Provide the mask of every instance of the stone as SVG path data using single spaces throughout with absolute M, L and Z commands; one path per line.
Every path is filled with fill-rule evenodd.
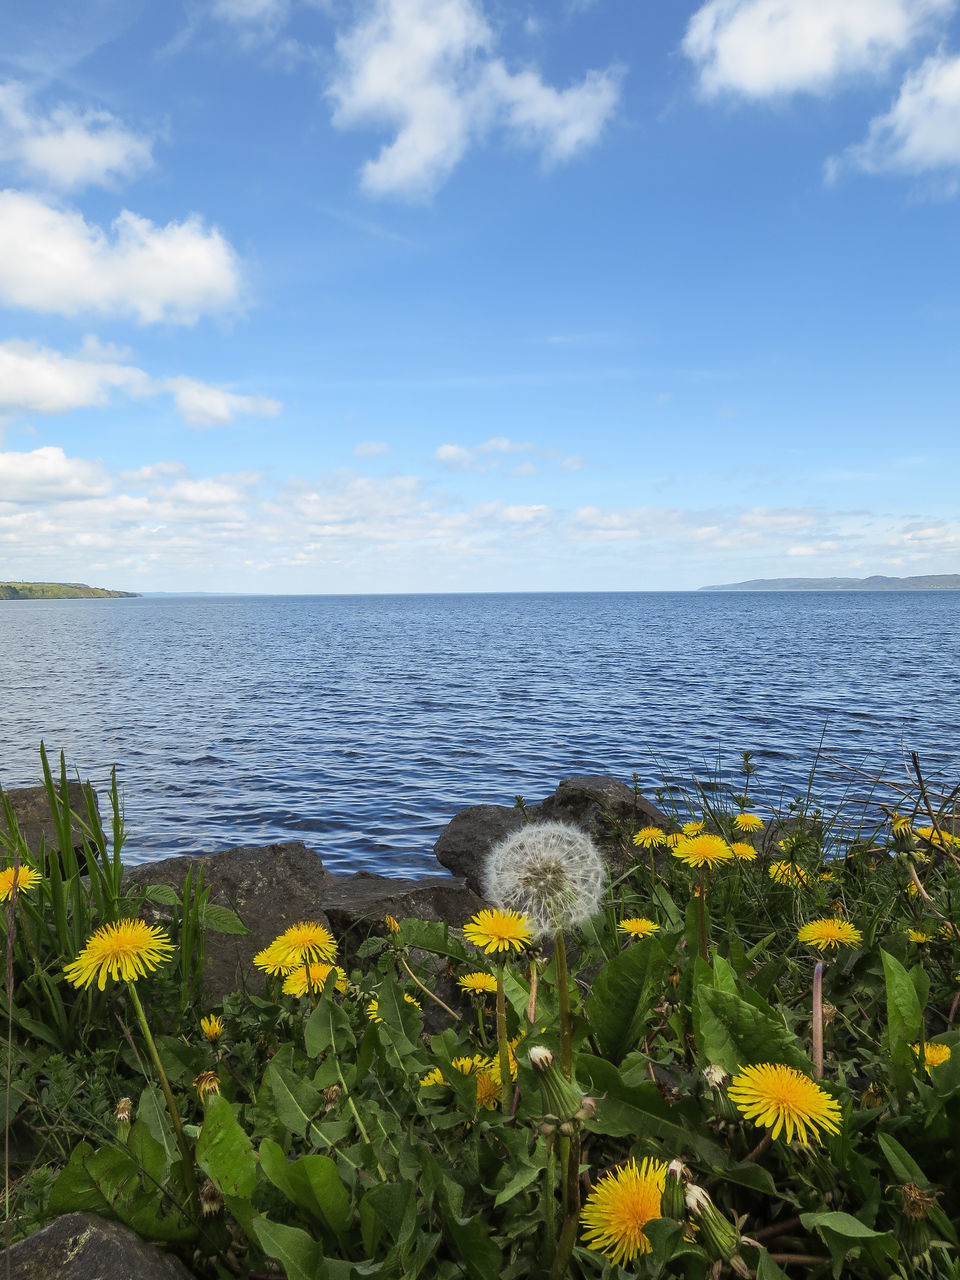
M 297 841 L 260 847 L 241 847 L 207 855 L 176 857 L 127 869 L 124 878 L 124 889 L 169 883 L 181 894 L 188 868 L 203 867 L 203 884 L 210 892 L 210 903 L 231 907 L 252 933 L 240 936 L 207 931 L 203 976 L 204 995 L 214 1003 L 243 985 L 254 994 L 263 994 L 267 986 L 264 974 L 252 965 L 253 956 L 294 922 L 313 919 L 328 928 L 340 944 L 339 962 L 351 963 L 357 947 L 372 932 L 385 933 L 385 915 L 444 921 L 458 927 L 484 905 L 462 880 L 444 876 L 419 879 L 396 879 L 366 872 L 338 876 L 326 870 L 319 855 Z M 146 918 L 163 919 L 165 909 L 149 902 L 141 910 Z
M 144 1241 L 126 1226 L 85 1213 L 73 1213 L 58 1218 L 44 1229 L 12 1245 L 9 1250 L 0 1250 L 0 1274 L 13 1280 L 108 1280 L 193 1280 L 193 1274 L 177 1258 Z
M 669 820 L 656 806 L 614 776 L 571 776 L 562 780 L 553 794 L 538 804 L 525 806 L 526 821 L 548 820 L 565 822 L 580 828 L 593 838 L 606 860 L 620 866 L 633 856 L 632 834 L 643 825 L 670 826 Z M 440 863 L 465 880 L 471 889 L 482 895 L 484 866 L 491 848 L 503 838 L 521 827 L 523 819 L 518 808 L 494 805 L 478 805 L 459 811 L 439 836 L 433 851 Z
M 206 855 L 174 857 L 125 869 L 124 890 L 147 885 L 170 884 L 181 894 L 188 869 L 203 869 L 203 886 L 210 891 L 209 903 L 232 908 L 251 932 L 247 935 L 220 934 L 207 929 L 202 985 L 207 998 L 215 1002 L 244 984 L 253 994 L 262 995 L 266 988 L 266 976 L 252 965 L 253 956 L 293 923 L 307 919 L 331 927 L 322 910 L 323 885 L 330 877 L 319 856 L 298 840 L 264 846 L 242 846 Z M 141 912 L 146 919 L 163 919 L 164 909 L 147 902 Z
M 33 857 L 39 860 L 42 850 L 58 850 L 59 846 L 55 822 L 46 788 L 41 786 L 5 790 L 3 794 L 10 803 L 20 834 Z M 68 781 L 68 802 L 71 810 L 72 826 L 72 842 L 82 873 L 86 868 L 84 837 L 77 815 L 87 821 L 87 807 L 84 795 L 85 784 Z M 0 844 L 8 835 L 8 828 L 2 812 L 0 810 Z M 97 793 L 93 792 L 94 804 L 97 805 Z
M 521 811 L 514 806 L 476 805 L 459 811 L 441 833 L 434 846 L 434 854 L 441 865 L 466 881 L 467 886 L 477 894 L 483 895 L 482 877 L 487 856 L 491 848 L 508 834 L 520 829 L 522 822 Z

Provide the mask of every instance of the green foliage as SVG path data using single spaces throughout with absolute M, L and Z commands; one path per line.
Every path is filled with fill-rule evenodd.
M 570 944 L 572 1012 L 566 1024 L 551 950 L 508 957 L 503 974 L 507 1030 L 516 1065 L 502 1110 L 493 996 L 462 996 L 455 1012 L 430 1000 L 441 976 L 495 968 L 452 923 L 406 920 L 359 943 L 345 994 L 334 983 L 299 1000 L 281 995 L 278 980 L 263 999 L 236 991 L 215 1011 L 200 1005 L 199 980 L 205 931 L 244 932 L 244 921 L 210 903 L 200 875 L 188 877 L 181 894 L 163 885 L 126 899 L 121 888 L 122 811 L 114 783 L 112 840 L 107 842 L 92 807 L 72 816 L 63 804 L 65 765 L 55 781 L 43 756 L 59 844 L 38 863 L 44 881 L 10 909 L 16 984 L 2 995 L 15 1030 L 4 1051 L 2 1102 L 11 1140 L 10 1184 L 14 1233 L 23 1235 L 59 1212 L 82 1208 L 120 1221 L 182 1254 L 202 1280 L 281 1268 L 287 1279 L 504 1280 L 641 1275 L 703 1280 L 716 1273 L 704 1232 L 690 1236 L 681 1220 L 653 1216 L 645 1229 L 651 1250 L 619 1268 L 578 1239 L 576 1195 L 626 1162 L 681 1160 L 729 1223 L 740 1223 L 742 1263 L 761 1280 L 785 1280 L 799 1254 L 809 1275 L 956 1280 L 960 1215 L 960 1032 L 954 1024 L 960 942 L 939 928 L 960 893 L 960 866 L 950 840 L 889 830 L 856 814 L 849 841 L 809 794 L 786 804 L 753 839 L 759 857 L 708 870 L 701 916 L 698 874 L 663 850 L 620 869 L 601 911 Z M 158 911 L 178 946 L 175 958 L 136 985 L 155 1027 L 157 1051 L 185 1124 L 182 1146 L 122 983 L 78 993 L 59 976 L 94 927 L 141 910 Z M 838 1129 L 805 1146 L 743 1117 L 726 1092 L 730 1075 L 764 1064 L 792 1068 L 813 1088 L 813 966 L 823 958 L 823 1098 L 839 1108 Z M 736 797 L 715 783 L 694 791 L 687 814 L 728 841 L 745 841 L 732 819 L 743 808 L 769 813 L 756 794 L 756 768 L 751 761 Z M 821 954 L 797 943 L 798 925 L 836 915 L 861 929 L 862 944 Z M 564 1042 L 572 1047 L 572 1082 L 549 1092 L 529 1055 L 535 1045 L 560 1057 Z M 79 818 L 95 870 L 83 881 L 71 847 Z M 616 926 L 632 915 L 654 920 L 654 935 L 631 941 Z M 201 1012 L 224 1017 L 224 1036 L 210 1044 L 199 1030 Z M 7 807 L 6 856 L 29 861 Z M 908 894 L 907 858 L 917 869 L 934 906 Z M 803 875 L 782 883 L 769 875 L 772 862 L 790 861 Z M 214 1213 L 201 1214 L 189 1187 L 194 1168 Z M 215 1073 L 215 1090 L 201 1103 L 193 1082 L 203 1072 Z M 544 1098 L 563 1099 L 573 1093 L 572 1115 L 554 1116 Z M 130 1122 L 113 1117 L 123 1095 L 138 1099 Z M 906 929 L 925 929 L 930 943 L 911 943 Z M 925 1066 L 911 1046 L 933 1046 Z M 700 957 L 702 919 L 710 958 Z

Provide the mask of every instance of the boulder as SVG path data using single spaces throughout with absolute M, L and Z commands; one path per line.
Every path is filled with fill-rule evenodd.
M 322 909 L 322 887 L 330 877 L 319 856 L 298 840 L 264 846 L 242 846 L 207 855 L 174 857 L 125 869 L 124 889 L 167 883 L 182 893 L 187 870 L 203 868 L 203 885 L 210 893 L 209 903 L 232 908 L 250 931 L 250 935 L 221 934 L 207 930 L 203 975 L 204 994 L 214 1002 L 243 985 L 257 995 L 265 993 L 266 976 L 252 965 L 253 956 L 294 922 L 312 919 L 330 928 Z M 142 913 L 147 918 L 163 918 L 163 909 L 146 903 Z
M 471 806 L 457 813 L 441 834 L 433 849 L 439 863 L 464 879 L 471 889 L 482 894 L 484 868 L 490 849 L 508 834 L 519 829 L 523 821 L 551 820 L 569 823 L 588 833 L 595 841 L 604 857 L 614 865 L 623 863 L 632 853 L 631 837 L 641 826 L 650 824 L 668 827 L 670 821 L 658 808 L 620 780 L 610 776 L 572 776 L 562 780 L 553 794 L 538 804 L 526 806 L 523 818 L 518 808 L 494 805 Z
M 39 786 L 6 790 L 3 794 L 10 803 L 21 837 L 35 860 L 39 859 L 42 850 L 58 850 L 59 846 L 55 822 L 46 788 Z M 71 840 L 82 872 L 86 869 L 85 844 L 83 832 L 76 815 L 87 821 L 87 807 L 84 795 L 85 783 L 68 782 L 68 798 L 72 819 Z M 0 809 L 0 845 L 9 835 L 7 824 Z M 98 803 L 96 795 L 93 791 L 94 804 Z
M 193 1280 L 193 1275 L 177 1258 L 144 1241 L 126 1226 L 85 1213 L 73 1213 L 58 1218 L 44 1229 L 0 1252 L 0 1274 L 15 1280 L 126 1280 Z
M 203 977 L 204 995 L 214 1002 L 243 985 L 256 994 L 264 993 L 267 979 L 252 964 L 253 956 L 294 922 L 313 919 L 330 929 L 339 942 L 341 959 L 351 963 L 357 947 L 371 932 L 385 932 L 385 915 L 445 921 L 458 927 L 484 905 L 460 879 L 442 876 L 419 879 L 395 879 L 365 872 L 339 876 L 325 870 L 320 856 L 297 841 L 260 847 L 240 847 L 209 855 L 176 857 L 127 869 L 124 879 L 125 889 L 167 883 L 181 893 L 188 868 L 203 867 L 203 884 L 210 892 L 210 903 L 231 907 L 252 933 L 242 936 L 207 932 Z M 146 903 L 142 914 L 162 919 L 164 909 Z

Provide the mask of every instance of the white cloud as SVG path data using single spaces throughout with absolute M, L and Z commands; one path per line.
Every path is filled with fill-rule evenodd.
M 84 219 L 81 214 L 57 208 L 34 195 L 8 190 L 0 192 L 0 303 L 70 316 L 84 312 L 135 316 L 140 323 L 166 322 L 192 324 L 203 314 L 236 308 L 240 302 L 241 284 L 239 264 L 232 248 L 216 228 L 207 228 L 198 216 L 160 226 L 125 209 L 113 222 L 110 233 Z
M 955 8 L 955 0 L 709 0 L 691 17 L 682 45 L 684 53 L 698 66 L 701 90 L 710 95 L 729 90 L 753 99 L 799 92 L 826 93 L 845 77 L 882 71 L 891 60 Z
M 107 403 L 111 390 L 120 389 L 131 395 L 148 394 L 150 380 L 143 371 L 125 364 L 67 357 L 58 352 L 24 342 L 10 341 L 0 344 L 0 412 L 23 412 L 51 414 Z
M 845 165 L 873 174 L 886 172 L 917 175 L 925 172 L 960 168 L 960 57 L 937 54 L 928 58 L 905 78 L 898 96 L 888 112 L 871 120 L 866 140 L 847 149 L 842 156 L 826 162 L 826 178 L 831 181 Z
M 214 0 L 211 11 L 212 16 L 220 20 L 240 25 L 266 26 L 272 28 L 276 28 L 282 25 L 289 15 L 289 0 Z
M 389 450 L 389 446 L 386 442 L 368 441 L 364 441 L 358 443 L 354 448 L 353 453 L 359 457 L 372 457 L 381 455 Z
M 500 459 L 496 456 L 531 451 L 534 447 L 531 443 L 514 441 L 505 437 L 492 437 L 472 448 L 456 444 L 443 444 L 436 449 L 433 455 L 433 459 L 454 470 L 473 470 L 484 472 L 496 469 L 500 464 Z M 520 469 L 514 468 L 510 474 L 521 474 Z
M 339 67 L 329 91 L 335 104 L 333 123 L 342 128 L 371 125 L 394 127 L 397 135 L 362 170 L 362 184 L 371 194 L 416 197 L 428 194 L 446 179 L 471 145 L 497 126 L 520 144 L 538 148 L 546 162 L 564 160 L 596 141 L 619 97 L 619 75 L 613 71 L 590 71 L 580 83 L 561 90 L 548 86 L 534 69 L 511 72 L 494 54 L 495 38 L 478 0 L 371 0 L 353 26 L 336 40 Z
M 27 176 L 67 191 L 91 185 L 111 185 L 120 180 L 132 178 L 152 165 L 151 140 L 132 132 L 107 111 L 82 110 L 61 104 L 44 116 L 31 108 L 26 88 L 15 80 L 0 84 L 0 162 L 13 164 Z
M 434 453 L 434 459 L 454 469 L 461 470 L 467 469 L 473 464 L 474 454 L 464 446 L 448 444 L 438 446 Z
M 187 377 L 155 378 L 130 363 L 121 362 L 124 354 L 87 337 L 78 356 L 69 356 L 33 343 L 13 340 L 0 344 L 0 413 L 54 414 L 108 403 L 113 390 L 137 398 L 170 393 L 177 409 L 187 424 L 196 427 L 229 426 L 238 415 L 276 416 L 282 408 L 281 402 L 266 397 L 245 395 Z M 118 355 L 120 359 L 100 359 L 101 355 Z
M 111 492 L 111 481 L 99 462 L 68 458 L 60 447 L 47 446 L 27 453 L 0 452 L 0 509 L 13 504 L 30 504 L 50 499 L 62 502 L 101 497 Z
M 176 377 L 165 381 L 164 386 L 172 392 L 177 409 L 188 424 L 197 427 L 214 427 L 230 425 L 237 416 L 276 416 L 282 408 L 281 402 L 264 397 L 236 394 L 225 389 L 185 377 Z

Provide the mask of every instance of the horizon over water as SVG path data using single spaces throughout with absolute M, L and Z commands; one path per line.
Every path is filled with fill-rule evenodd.
M 823 755 L 904 782 L 901 752 L 918 751 L 930 783 L 953 786 L 960 772 L 960 591 L 480 593 L 292 596 L 150 594 L 135 598 L 3 602 L 0 606 L 0 686 L 4 736 L 0 782 L 7 789 L 39 782 L 39 741 L 94 783 L 106 818 L 105 790 L 113 762 L 125 800 L 128 862 L 299 838 L 337 872 L 364 869 L 397 876 L 437 872 L 432 845 L 454 813 L 471 804 L 541 800 L 570 774 L 638 775 L 643 794 L 722 771 L 723 781 L 741 790 L 740 753 L 754 752 L 757 812 L 804 792 L 823 736 Z M 813 795 L 835 805 L 849 788 L 864 797 L 869 785 L 854 772 L 821 762 Z

